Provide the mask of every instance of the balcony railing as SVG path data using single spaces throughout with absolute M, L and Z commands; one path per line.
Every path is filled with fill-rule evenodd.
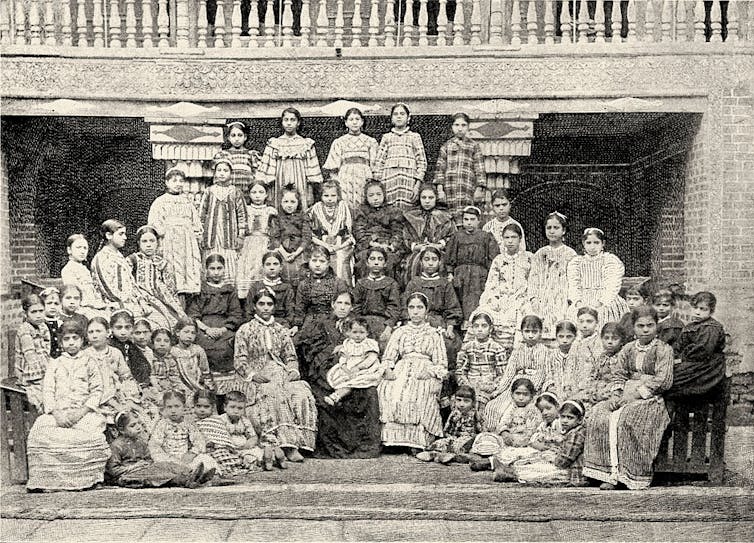
M 392 47 L 505 46 L 527 48 L 555 44 L 616 44 L 638 42 L 754 42 L 754 1 L 702 1 L 666 0 L 627 1 L 545 0 L 400 0 L 89 0 L 0 0 L 0 45 L 96 48 L 163 48 Z

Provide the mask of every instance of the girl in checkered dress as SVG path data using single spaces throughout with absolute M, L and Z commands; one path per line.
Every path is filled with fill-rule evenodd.
M 15 343 L 15 376 L 25 388 L 29 402 L 38 410 L 42 410 L 42 382 L 50 356 L 50 346 L 51 338 L 49 330 L 44 321 L 44 307 L 39 297 L 33 293 L 24 297 L 22 301 L 22 308 L 25 314 L 25 319 L 16 332 Z

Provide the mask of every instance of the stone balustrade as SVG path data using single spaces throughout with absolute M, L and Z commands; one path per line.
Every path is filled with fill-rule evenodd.
M 754 1 L 650 0 L 639 1 L 531 0 L 304 0 L 0 0 L 0 45 L 123 49 L 146 48 L 325 48 L 383 48 L 483 46 L 529 49 L 551 45 L 571 45 L 618 46 L 633 42 L 754 42 Z

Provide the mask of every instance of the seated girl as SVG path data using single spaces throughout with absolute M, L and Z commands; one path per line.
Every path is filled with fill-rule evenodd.
M 161 398 L 163 393 L 171 390 L 180 390 L 182 383 L 176 361 L 170 353 L 172 348 L 173 340 L 172 334 L 169 330 L 162 328 L 158 328 L 152 334 L 152 341 L 154 357 L 153 361 L 151 377 L 151 385 L 153 389 L 159 393 Z
M 301 208 L 301 199 L 298 193 L 291 184 L 283 188 L 281 192 L 278 216 L 272 218 L 270 226 L 270 248 L 280 253 L 283 258 L 283 264 L 281 278 L 295 288 L 298 284 L 302 271 L 302 267 L 308 259 L 312 236 L 310 218 Z
M 131 488 L 158 487 L 176 487 L 197 488 L 204 480 L 205 476 L 202 465 L 198 465 L 192 470 L 182 464 L 170 461 L 155 462 L 152 458 L 148 447 L 144 429 L 139 418 L 129 413 L 119 413 L 115 418 L 115 426 L 119 434 L 110 445 L 111 454 L 106 466 L 105 478 L 111 484 Z
M 475 406 L 476 400 L 474 389 L 466 385 L 460 385 L 454 395 L 454 406 L 443 429 L 444 437 L 436 440 L 424 451 L 417 454 L 416 459 L 424 461 L 433 461 L 444 464 L 456 461 L 462 461 L 467 458 L 467 454 L 471 448 L 475 438 L 481 430 L 481 421 L 477 410 Z
M 675 349 L 676 345 L 680 338 L 684 325 L 682 321 L 673 315 L 676 305 L 676 301 L 675 294 L 669 289 L 660 289 L 652 296 L 652 304 L 658 314 L 658 339 L 666 343 Z
M 15 339 L 15 376 L 24 388 L 26 392 L 28 400 L 38 411 L 43 411 L 42 399 L 43 380 L 50 357 L 50 332 L 44 322 L 44 307 L 40 298 L 34 294 L 28 294 L 22 300 L 21 305 L 24 312 L 24 321 L 17 329 Z
M 472 453 L 482 456 L 496 456 L 506 464 L 531 453 L 528 445 L 541 420 L 539 412 L 532 401 L 536 392 L 535 387 L 531 380 L 525 377 L 515 379 L 511 387 L 512 406 L 496 424 L 498 431 L 481 433 L 475 440 L 471 449 Z M 471 463 L 471 469 L 475 471 L 489 469 L 492 465 L 487 461 L 477 461 Z
M 203 473 L 202 479 L 207 482 L 213 478 L 219 467 L 218 463 L 206 453 L 206 441 L 195 423 L 186 420 L 185 415 L 186 400 L 184 394 L 179 391 L 169 391 L 164 394 L 162 400 L 163 409 L 161 418 L 153 430 L 148 443 L 149 452 L 155 461 L 161 461 L 179 463 L 193 470 L 200 466 Z
M 104 480 L 105 465 L 111 453 L 104 434 L 106 420 L 99 412 L 103 394 L 102 374 L 96 362 L 82 350 L 85 333 L 75 321 L 66 321 L 59 327 L 63 352 L 61 356 L 49 362 L 43 382 L 43 404 L 45 413 L 36 419 L 27 439 L 27 455 L 29 471 L 27 490 L 78 490 L 90 488 Z
M 170 355 L 175 360 L 185 394 L 193 399 L 193 394 L 198 390 L 207 389 L 214 390 L 215 387 L 212 374 L 209 367 L 206 353 L 200 346 L 195 344 L 197 327 L 194 321 L 190 319 L 180 319 L 176 324 L 174 332 L 177 342 L 171 349 Z
M 113 312 L 110 321 L 110 327 L 112 334 L 110 341 L 110 345 L 121 352 L 133 377 L 141 387 L 146 387 L 150 385 L 151 368 L 149 362 L 141 349 L 139 349 L 133 341 L 133 328 L 135 323 L 133 315 L 127 310 L 123 309 Z
M 612 372 L 623 343 L 623 337 L 619 330 L 617 323 L 606 323 L 601 330 L 602 352 L 589 370 L 589 374 L 578 375 L 577 379 L 569 380 L 569 387 L 565 392 L 572 399 L 576 399 L 582 402 L 588 409 L 592 406 L 611 397 L 610 386 L 612 379 Z
M 64 285 L 60 291 L 60 300 L 61 304 L 60 321 L 72 319 L 77 321 L 82 328 L 86 329 L 89 319 L 79 311 L 81 307 L 82 291 L 77 285 Z
M 555 336 L 555 346 L 550 350 L 549 370 L 551 381 L 542 387 L 546 390 L 550 390 L 555 393 L 558 397 L 565 397 L 564 390 L 566 384 L 567 359 L 577 335 L 577 330 L 575 325 L 569 321 L 560 321 L 555 324 L 554 330 Z
M 456 374 L 459 385 L 469 385 L 474 389 L 479 413 L 483 412 L 492 392 L 497 388 L 497 383 L 502 376 L 507 362 L 505 349 L 496 342 L 490 338 L 492 327 L 492 318 L 482 311 L 478 311 L 471 317 L 471 326 L 467 334 L 467 338 L 458 354 Z
M 263 278 L 259 281 L 254 282 L 251 287 L 250 292 L 255 292 L 265 288 L 269 289 L 275 294 L 278 301 L 274 315 L 276 322 L 286 327 L 290 327 L 294 314 L 295 290 L 293 286 L 281 278 L 281 272 L 283 264 L 283 258 L 280 253 L 274 251 L 264 253 L 262 260 L 262 268 Z M 247 304 L 246 320 L 250 320 L 254 315 L 254 309 L 253 304 Z M 290 331 L 292 337 L 299 330 L 294 326 Z
M 143 318 L 140 318 L 135 321 L 132 336 L 132 341 L 143 354 L 149 365 L 150 369 L 153 365 L 154 359 L 154 354 L 151 345 L 151 341 L 152 327 L 149 321 Z
M 597 311 L 587 307 L 581 307 L 577 313 L 577 326 L 579 330 L 579 334 L 573 343 L 566 359 L 563 374 L 563 381 L 560 388 L 562 394 L 566 397 L 581 386 L 585 382 L 600 358 L 602 351 L 602 344 L 598 328 Z
M 334 352 L 338 354 L 341 359 L 327 373 L 327 381 L 334 391 L 323 400 L 329 405 L 334 406 L 351 393 L 353 388 L 368 388 L 377 386 L 381 380 L 384 370 L 379 357 L 379 348 L 377 343 L 374 339 L 368 338 L 368 328 L 367 321 L 362 317 L 355 317 L 346 322 L 343 330 L 347 336 L 342 345 L 336 348 Z
M 109 311 L 101 294 L 95 286 L 91 272 L 85 264 L 89 251 L 89 245 L 85 237 L 81 234 L 72 234 L 67 239 L 66 243 L 69 260 L 61 270 L 61 278 L 64 285 L 76 285 L 80 289 L 82 297 L 80 310 L 88 319 L 97 316 L 106 316 Z
M 396 325 L 400 314 L 400 292 L 397 282 L 391 277 L 385 276 L 385 267 L 387 260 L 387 254 L 384 249 L 376 247 L 368 250 L 367 263 L 368 274 L 358 280 L 353 290 L 354 300 L 354 312 L 364 318 L 373 337 L 377 338 L 381 347 L 386 345 L 392 331 Z
M 588 485 L 582 473 L 584 447 L 586 432 L 583 422 L 585 413 L 584 406 L 576 400 L 566 400 L 560 408 L 560 422 L 564 435 L 558 451 L 553 457 L 552 451 L 545 451 L 540 455 L 536 455 L 516 461 L 511 467 L 495 461 L 495 473 L 494 478 L 495 482 L 517 481 L 521 483 L 556 484 L 579 487 Z

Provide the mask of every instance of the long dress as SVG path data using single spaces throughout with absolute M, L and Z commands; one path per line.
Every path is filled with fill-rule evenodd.
M 504 221 L 494 218 L 491 219 L 483 225 L 482 230 L 486 232 L 490 232 L 494 236 L 500 248 L 504 247 L 503 240 L 503 231 L 505 227 L 511 224 L 515 224 L 521 228 L 522 234 L 519 251 L 526 251 L 525 233 L 522 225 L 516 220 L 511 217 Z
M 725 331 L 721 323 L 711 317 L 699 322 L 692 322 L 685 326 L 675 348 L 675 357 L 681 360 L 673 368 L 674 372 L 673 383 L 668 395 L 675 397 L 693 396 L 707 394 L 717 396 L 720 391 L 718 387 L 724 382 L 726 373 L 726 360 L 724 352 L 726 340 Z
M 190 318 L 201 321 L 205 325 L 212 328 L 225 328 L 224 332 L 216 340 L 210 337 L 202 331 L 198 331 L 196 343 L 205 350 L 211 371 L 221 373 L 229 373 L 233 371 L 234 342 L 235 332 L 243 320 L 242 311 L 234 289 L 231 285 L 217 285 L 204 282 L 200 293 L 189 300 L 186 311 Z M 222 384 L 223 380 L 219 378 L 215 381 L 218 388 L 217 392 L 223 394 Z
M 37 410 L 42 411 L 43 395 L 43 380 L 50 358 L 51 340 L 49 330 L 45 324 L 35 326 L 25 320 L 17 329 L 15 339 L 15 376 L 25 389 L 29 403 L 34 406 Z
M 442 386 L 442 380 L 447 372 L 447 359 L 442 337 L 429 323 L 418 325 L 409 323 L 395 330 L 391 336 L 382 359 L 384 364 L 393 370 L 396 378 L 392 380 L 383 380 L 378 387 L 382 427 L 382 443 L 387 446 L 403 446 L 424 449 L 430 445 L 433 440 L 442 436 L 442 423 L 439 407 L 439 397 Z M 416 378 L 423 371 L 429 372 L 430 378 L 421 380 Z
M 268 186 L 269 201 L 278 205 L 283 187 L 289 184 L 293 185 L 297 191 L 301 200 L 301 209 L 308 209 L 313 202 L 312 185 L 322 183 L 323 179 L 313 140 L 297 134 L 293 136 L 282 135 L 268 140 L 255 177 L 259 181 Z
M 132 273 L 132 264 L 116 249 L 106 244 L 95 256 L 92 261 L 92 277 L 96 286 L 107 302 L 124 309 L 128 309 L 136 318 L 143 317 L 153 323 L 153 327 L 170 328 L 174 319 L 169 308 L 157 298 L 137 283 Z
M 541 248 L 532 256 L 528 284 L 528 297 L 531 301 L 531 312 L 543 319 L 543 338 L 552 340 L 555 336 L 555 327 L 558 321 L 566 319 L 568 312 L 568 288 L 567 269 L 568 263 L 578 254 L 570 247 L 563 244 L 557 248 L 553 248 L 549 245 Z
M 598 333 L 594 333 L 586 338 L 580 335 L 573 343 L 562 368 L 561 381 L 558 385 L 567 398 L 571 398 L 584 388 L 597 367 L 603 353 L 603 346 Z M 577 399 L 583 399 L 579 395 Z
M 271 221 L 269 233 L 270 239 L 270 249 L 275 250 L 281 248 L 289 253 L 293 253 L 302 247 L 302 252 L 291 262 L 286 261 L 282 262 L 281 278 L 295 287 L 297 286 L 302 273 L 301 268 L 308 261 L 312 235 L 311 230 L 311 222 L 308 214 L 298 211 L 290 214 L 281 209 L 276 217 Z
M 667 345 L 656 339 L 645 346 L 635 340 L 623 347 L 614 366 L 612 388 L 632 397 L 637 394 L 640 399 L 633 399 L 615 411 L 610 411 L 606 401 L 594 406 L 586 423 L 587 438 L 584 451 L 584 476 L 615 484 L 622 483 L 632 490 L 646 488 L 650 485 L 653 473 L 652 465 L 659 450 L 664 432 L 670 420 L 662 394 L 671 387 L 673 379 L 673 350 Z
M 335 139 L 331 145 L 327 158 L 321 169 L 332 171 L 331 178 L 339 183 L 343 199 L 349 207 L 354 209 L 363 203 L 365 182 L 372 177 L 372 168 L 375 162 L 379 143 L 375 139 L 365 134 L 353 135 L 348 133 Z
M 80 290 L 82 295 L 81 300 L 80 312 L 90 319 L 96 316 L 103 316 L 107 317 L 106 310 L 107 305 L 101 294 L 98 290 L 92 277 L 92 272 L 83 264 L 70 259 L 61 270 L 61 278 L 64 285 L 76 285 Z
M 515 334 L 522 317 L 528 309 L 528 279 L 531 267 L 532 254 L 527 251 L 519 251 L 513 255 L 502 253 L 495 257 L 491 265 L 483 291 L 479 301 L 479 307 L 490 314 L 493 320 L 493 337 L 510 352 L 513 346 Z
M 353 253 L 355 241 L 353 237 L 353 223 L 350 210 L 344 201 L 339 201 L 332 209 L 320 202 L 313 205 L 310 211 L 312 235 L 319 240 L 332 245 L 340 245 L 350 240 L 351 244 L 336 251 L 332 263 L 336 276 L 350 286 L 353 286 Z
M 343 342 L 342 323 L 333 315 L 329 315 L 317 329 L 318 335 L 311 340 L 311 361 L 307 378 L 311 385 L 318 411 L 318 426 L 315 455 L 319 457 L 334 458 L 377 458 L 380 453 L 380 436 L 379 401 L 376 387 L 354 389 L 335 406 L 325 403 L 324 398 L 333 392 L 333 388 L 329 385 L 327 376 L 332 367 L 339 363 L 339 355 L 333 353 L 334 348 Z
M 466 136 L 462 137 L 455 136 L 443 144 L 440 149 L 436 165 L 434 184 L 442 186 L 446 197 L 446 203 L 452 214 L 457 215 L 464 207 L 473 203 L 473 198 L 476 187 L 486 188 L 484 158 L 479 143 Z
M 202 242 L 203 248 L 203 261 L 209 255 L 215 253 L 222 255 L 225 260 L 225 269 L 224 278 L 227 283 L 234 284 L 236 276 L 238 255 L 237 238 L 245 236 L 247 229 L 247 215 L 245 201 L 241 192 L 237 187 L 230 185 L 223 186 L 215 184 L 207 188 L 203 193 L 199 209 L 199 215 L 203 230 Z
M 103 481 L 106 463 L 111 453 L 104 435 L 105 419 L 98 411 L 102 397 L 103 389 L 102 374 L 96 362 L 85 353 L 81 352 L 74 356 L 65 353 L 49 362 L 43 383 L 43 402 L 45 413 L 36 419 L 27 438 L 27 455 L 29 468 L 28 489 L 69 490 L 85 489 Z M 58 425 L 52 413 L 69 409 L 79 409 L 83 407 L 90 409 L 73 427 L 63 428 Z
M 268 251 L 270 241 L 268 233 L 271 219 L 277 212 L 273 206 L 250 204 L 247 207 L 247 223 L 248 227 L 245 239 L 238 259 L 237 266 L 236 284 L 238 292 L 238 297 L 242 299 L 246 298 L 252 282 L 260 280 L 263 275 L 263 266 L 262 259 L 264 254 Z
M 452 235 L 446 248 L 445 261 L 448 273 L 453 273 L 453 284 L 461 304 L 465 323 L 470 317 L 472 312 L 476 310 L 488 276 L 490 266 L 499 253 L 498 245 L 493 236 L 489 233 L 478 230 L 470 234 L 464 230 L 459 230 Z
M 357 277 L 367 275 L 367 261 L 370 247 L 373 242 L 388 246 L 385 273 L 390 276 L 398 279 L 396 272 L 404 254 L 403 233 L 405 226 L 405 219 L 398 208 L 387 204 L 376 207 L 364 203 L 355 212 L 353 216 L 353 233 L 356 243 L 355 248 Z
M 141 436 L 133 438 L 120 435 L 110 444 L 111 455 L 106 466 L 106 478 L 110 483 L 120 486 L 131 488 L 174 486 L 181 486 L 186 483 L 190 472 L 185 466 L 174 462 L 156 462 L 152 459 L 146 440 Z
M 408 209 L 412 206 L 414 199 L 412 193 L 417 182 L 423 180 L 427 169 L 427 160 L 421 135 L 406 128 L 399 130 L 395 128 L 383 135 L 380 142 L 374 167 L 374 177 L 383 183 L 387 203 L 394 204 L 401 209 Z
M 598 322 L 600 326 L 608 322 L 618 322 L 624 314 L 630 311 L 626 302 L 619 294 L 625 270 L 624 265 L 618 257 L 610 253 L 602 252 L 595 256 L 583 255 L 574 257 L 567 265 L 568 297 L 573 304 L 570 308 L 571 319 L 575 322 L 578 309 L 582 307 L 589 307 L 598 311 Z M 597 307 L 598 302 L 601 306 Z
M 412 278 L 420 274 L 421 268 L 420 264 L 421 244 L 430 244 L 444 252 L 447 243 L 456 230 L 456 226 L 451 215 L 445 211 L 434 208 L 428 211 L 420 207 L 415 208 L 404 212 L 405 219 L 408 224 L 404 230 L 404 244 L 409 253 L 404 266 L 404 278 L 403 283 L 407 284 Z
M 286 328 L 274 321 L 274 316 L 268 322 L 256 317 L 240 327 L 236 336 L 234 361 L 237 372 L 247 391 L 247 416 L 261 427 L 260 439 L 273 438 L 283 447 L 293 447 L 310 451 L 314 449 L 317 423 L 317 411 L 309 384 L 301 380 L 295 348 Z M 255 383 L 250 380 L 255 373 L 262 373 L 271 380 L 266 383 Z
M 167 318 L 171 329 L 179 319 L 185 318 L 186 314 L 180 302 L 177 298 L 175 280 L 165 259 L 158 255 L 150 257 L 140 252 L 131 254 L 126 258 L 132 266 L 132 272 L 137 284 L 144 290 L 161 302 L 161 311 Z
M 180 294 L 191 294 L 199 292 L 201 279 L 202 265 L 201 254 L 198 241 L 202 234 L 202 224 L 199 219 L 199 215 L 193 202 L 189 200 L 185 194 L 175 194 L 165 193 L 154 200 L 149 210 L 148 223 L 154 227 L 160 237 L 160 249 L 167 265 L 167 271 L 174 279 L 176 292 Z

